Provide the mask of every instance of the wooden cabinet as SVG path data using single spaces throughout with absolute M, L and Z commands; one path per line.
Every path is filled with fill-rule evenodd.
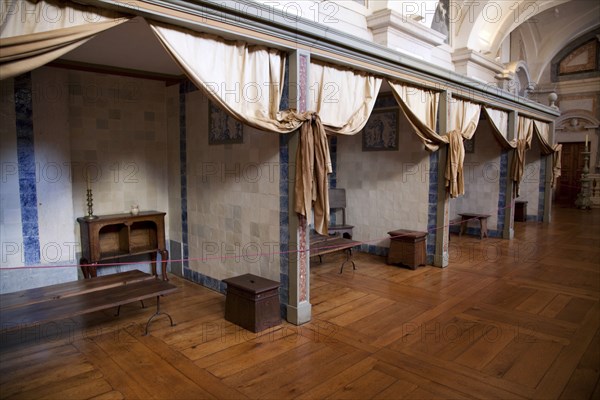
M 97 273 L 97 267 L 102 265 L 101 262 L 115 262 L 122 257 L 146 254 L 150 254 L 153 274 L 157 276 L 156 269 L 157 252 L 161 255 L 162 274 L 163 280 L 168 280 L 166 272 L 168 253 L 165 244 L 164 212 L 146 211 L 137 215 L 125 214 L 117 214 L 101 216 L 94 219 L 87 219 L 82 217 L 77 219 L 80 227 L 82 254 L 80 265 L 85 278 L 96 277 Z

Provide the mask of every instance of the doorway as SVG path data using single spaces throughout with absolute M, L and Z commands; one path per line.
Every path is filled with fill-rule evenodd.
M 583 142 L 576 142 L 574 143 L 562 143 L 561 175 L 557 181 L 556 186 L 555 203 L 564 206 L 574 206 L 575 201 L 581 188 L 581 176 L 584 165 L 584 161 L 582 153 L 586 148 Z

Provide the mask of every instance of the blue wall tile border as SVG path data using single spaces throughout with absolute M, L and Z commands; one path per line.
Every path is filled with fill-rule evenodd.
M 287 319 L 287 307 L 289 300 L 289 259 L 290 261 L 289 230 L 289 160 L 290 156 L 289 151 L 289 135 L 279 135 L 279 159 L 280 179 L 279 183 L 280 203 L 280 211 L 279 215 L 280 233 L 279 249 L 280 257 L 280 287 L 279 291 L 280 305 L 280 313 L 283 319 Z M 280 110 L 287 110 L 289 106 L 289 55 L 286 59 L 285 70 L 285 80 L 282 94 L 282 98 L 279 106 Z
M 498 201 L 497 206 L 497 229 L 500 233 L 504 231 L 505 217 L 508 211 L 510 214 L 510 210 L 507 210 L 508 205 L 507 203 L 506 194 L 508 174 L 508 164 L 509 154 L 508 150 L 502 150 L 500 161 L 499 193 Z M 492 231 L 488 230 L 488 234 Z
M 14 93 L 16 124 L 18 171 L 19 181 L 19 191 L 22 227 L 22 233 L 25 265 L 39 264 L 40 259 L 39 224 L 38 217 L 34 138 L 32 91 L 32 84 L 31 73 L 26 73 L 14 78 Z
M 180 172 L 181 204 L 182 245 L 183 249 L 183 260 L 184 277 L 185 275 L 185 271 L 189 266 L 188 224 L 187 203 L 187 147 L 186 102 L 186 94 L 189 90 L 187 83 L 181 83 L 179 87 L 179 128 Z
M 539 185 L 539 190 L 538 209 L 537 213 L 538 221 L 542 222 L 544 217 L 545 204 L 546 188 L 546 161 L 548 156 L 542 156 L 540 160 Z
M 438 189 L 438 174 L 439 152 L 438 151 L 430 153 L 429 158 L 429 193 L 428 222 L 427 229 L 428 233 L 427 242 L 427 261 L 428 265 L 433 265 L 435 252 L 437 229 L 437 211 Z

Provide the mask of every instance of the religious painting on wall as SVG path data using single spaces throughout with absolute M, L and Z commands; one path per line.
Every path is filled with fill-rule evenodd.
M 431 25 L 432 29 L 445 35 L 445 43 L 449 43 L 449 28 L 450 24 L 449 15 L 449 0 L 440 0 L 437 4 L 436 9 Z
M 243 143 L 243 124 L 242 124 L 212 102 L 209 102 L 209 145 L 230 144 Z
M 363 151 L 389 151 L 398 150 L 399 134 L 398 130 L 399 118 L 399 111 L 396 107 L 391 109 L 381 109 L 373 111 L 369 119 L 362 132 L 363 142 Z

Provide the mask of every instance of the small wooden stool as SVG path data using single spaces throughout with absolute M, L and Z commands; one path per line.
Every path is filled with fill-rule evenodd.
M 427 232 L 423 232 L 402 229 L 388 232 L 391 241 L 387 260 L 387 264 L 403 264 L 414 270 L 421 265 L 426 265 L 426 242 Z
M 480 239 L 483 239 L 484 237 L 488 237 L 487 224 L 487 219 L 491 216 L 487 214 L 465 213 L 458 213 L 461 218 L 461 228 L 459 233 L 459 237 L 460 236 L 467 231 L 467 225 L 470 220 L 475 220 L 479 221 L 480 227 Z
M 251 274 L 245 274 L 240 276 L 235 277 L 223 280 L 227 285 L 225 313 L 225 319 L 255 333 L 280 324 L 281 323 L 279 295 L 278 291 L 280 284 L 278 282 L 267 279 Z

